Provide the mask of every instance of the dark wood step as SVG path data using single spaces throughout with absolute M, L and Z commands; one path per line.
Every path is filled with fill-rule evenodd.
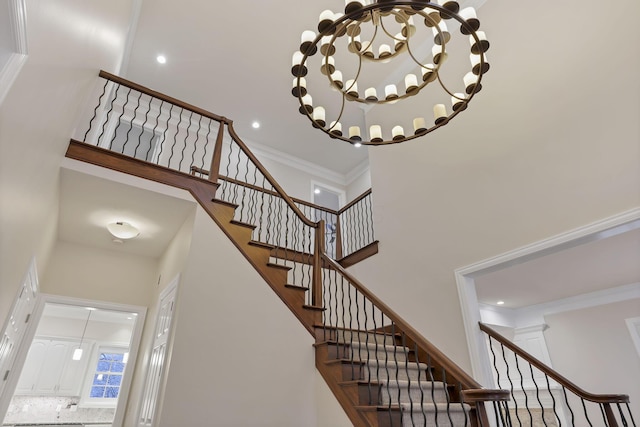
M 240 206 L 239 205 L 229 202 L 219 199 L 213 198 L 211 201 L 215 203 L 223 205 L 236 209 Z
M 257 247 L 259 247 L 270 250 L 270 251 L 274 249 L 276 247 L 270 244 L 258 241 L 252 240 L 249 243 L 249 245 Z
M 325 307 L 308 305 L 303 305 L 303 309 L 304 308 L 308 310 L 317 311 L 325 311 L 326 309 Z
M 292 269 L 292 267 L 285 265 L 273 263 L 270 262 L 266 264 L 268 265 L 266 266 L 270 267 L 283 270 L 286 271 L 288 271 Z
M 308 287 L 300 286 L 292 284 L 285 284 L 285 287 L 291 289 L 297 290 L 302 292 L 306 292 L 310 289 Z
M 230 223 L 235 225 L 251 229 L 252 230 L 256 229 L 256 225 L 252 224 L 245 223 L 237 220 L 231 220 Z

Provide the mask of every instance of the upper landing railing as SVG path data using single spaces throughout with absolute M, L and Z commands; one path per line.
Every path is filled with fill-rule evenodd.
M 510 390 L 511 399 L 507 407 L 500 414 L 505 425 L 522 426 L 540 425 L 549 426 L 603 426 L 612 427 L 636 425 L 629 406 L 629 396 L 618 394 L 595 394 L 587 392 L 573 383 L 485 324 L 480 323 L 480 329 L 487 334 L 494 367 L 494 373 L 499 386 Z M 606 369 L 606 364 L 604 364 L 591 369 Z
M 234 131 L 231 120 L 177 100 L 101 70 L 100 76 L 104 81 L 97 105 L 86 120 L 89 124 L 84 134 L 79 135 L 80 141 L 221 184 L 217 198 L 238 204 L 238 221 L 262 219 L 257 223 L 259 234 L 276 246 L 289 245 L 289 249 L 305 252 L 313 238 L 292 247 L 292 239 L 274 239 L 276 224 L 267 224 L 266 215 L 270 206 L 274 214 L 284 213 L 284 205 L 290 205 L 291 215 L 299 218 L 288 225 L 292 229 L 304 224 L 308 226 L 322 219 L 325 223 L 326 253 L 339 260 L 375 243 L 371 189 L 367 191 L 337 211 L 288 196 Z M 267 210 L 260 215 L 260 208 Z

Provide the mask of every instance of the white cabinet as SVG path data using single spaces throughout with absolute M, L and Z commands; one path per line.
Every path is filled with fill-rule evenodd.
M 79 346 L 79 341 L 57 339 L 35 338 L 28 353 L 15 393 L 19 395 L 52 395 L 79 396 L 86 370 L 92 344 L 86 342 L 82 343 L 83 355 L 80 361 L 72 360 L 73 351 Z

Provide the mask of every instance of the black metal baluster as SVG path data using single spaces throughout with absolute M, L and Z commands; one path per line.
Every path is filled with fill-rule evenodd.
M 254 191 L 251 193 L 250 214 L 250 219 L 251 223 L 255 225 L 256 219 L 257 200 L 258 196 L 258 191 Z M 253 169 L 253 180 L 252 184 L 257 186 L 257 172 L 258 168 L 252 163 Z
M 442 383 L 443 381 L 445 387 L 446 407 L 447 416 L 451 425 L 453 426 L 454 425 L 453 421 L 451 417 L 450 408 L 450 397 L 448 392 L 448 388 L 446 377 L 446 372 L 444 368 L 441 368 L 442 374 Z
M 555 416 L 558 421 L 558 427 L 562 427 L 562 422 L 558 413 L 557 412 L 556 401 L 552 391 L 550 385 L 549 379 L 547 374 L 544 374 L 546 382 L 547 388 L 547 389 L 552 400 L 552 406 L 553 412 Z
M 424 405 L 425 401 L 424 391 L 423 386 L 421 382 L 421 375 L 418 375 L 418 386 L 420 393 L 420 409 L 423 419 L 423 427 L 427 427 L 427 416 Z M 416 364 L 420 365 L 419 349 L 417 343 L 414 343 L 414 356 Z M 427 380 L 427 374 L 425 371 L 425 380 Z
M 506 375 L 508 382 L 509 380 L 511 394 L 514 404 L 516 419 L 517 419 L 520 426 L 522 426 L 522 423 L 520 419 L 518 411 L 518 407 L 514 392 L 514 387 L 510 375 L 509 362 L 508 364 L 507 359 L 505 353 L 504 345 L 501 343 L 501 347 L 503 359 L 505 363 L 506 369 Z
M 181 154 L 181 158 L 177 170 L 182 171 L 182 163 L 184 159 L 184 156 L 190 134 L 189 130 L 190 130 L 192 123 L 193 112 L 191 110 L 190 112 L 186 129 L 186 135 L 184 139 L 184 146 L 182 147 Z
M 110 103 L 110 107 L 106 114 L 105 121 L 103 122 L 101 132 L 98 137 L 96 142 L 96 146 L 99 146 L 100 141 L 103 136 L 105 132 L 106 126 L 110 119 L 110 116 L 113 111 L 114 103 L 115 101 L 118 97 L 118 93 L 121 87 L 118 83 L 114 92 L 113 98 L 112 96 Z
M 367 211 L 368 215 L 366 223 L 367 235 L 367 244 L 371 243 L 375 240 L 373 222 L 373 214 L 371 194 L 365 197 L 365 204 L 369 206 L 367 206 Z
M 629 403 L 625 403 L 626 408 L 630 418 L 631 424 L 631 425 L 635 427 L 636 425 L 632 412 L 631 413 Z M 621 411 L 620 406 L 620 405 L 618 405 L 618 406 Z
M 515 362 L 516 368 L 520 377 L 520 383 L 524 396 L 525 401 L 524 405 L 529 415 L 531 424 L 533 424 L 533 417 L 528 404 L 528 398 L 524 385 L 524 377 L 519 367 L 518 356 L 517 354 L 513 353 Z M 536 394 L 538 393 L 538 389 L 536 384 Z M 531 370 L 532 377 L 533 380 L 533 371 Z M 528 366 L 529 364 L 530 369 L 531 369 L 531 365 L 529 362 Z
M 563 386 L 562 385 L 562 389 L 564 397 L 565 403 L 567 407 L 570 412 L 571 416 L 571 425 L 574 426 L 575 426 L 575 417 L 572 409 L 570 404 L 569 403 L 565 387 Z
M 207 150 L 209 146 L 210 140 L 211 128 L 211 124 L 212 120 L 211 119 L 207 119 L 207 133 L 205 137 L 205 140 L 203 149 L 203 153 L 201 158 L 201 162 L 199 168 L 203 170 L 205 166 L 204 162 L 207 155 Z M 209 170 L 209 177 L 217 176 L 218 172 L 218 171 Z M 223 124 L 219 124 L 220 127 Z
M 605 412 L 604 405 L 605 404 L 600 403 L 598 406 L 600 410 L 602 417 L 603 420 L 605 424 L 605 427 L 609 427 L 609 424 L 608 419 Z
M 384 324 L 384 313 L 383 315 L 382 332 L 383 346 L 385 355 L 384 366 L 386 377 L 385 381 L 388 403 L 387 411 L 388 410 L 390 425 L 393 425 L 393 419 L 391 409 L 392 404 L 391 403 L 392 399 L 391 397 L 390 382 L 391 376 L 389 372 L 389 366 L 388 368 L 389 358 L 389 353 L 386 348 L 386 336 L 387 330 Z
M 348 307 L 349 325 L 350 337 L 349 344 L 351 364 L 351 378 L 356 379 L 354 373 L 353 348 L 353 326 L 352 322 L 353 318 L 352 309 L 352 303 L 351 288 L 352 287 L 348 286 Z M 341 285 L 342 296 L 343 295 L 342 299 L 344 302 L 344 277 L 340 275 L 342 287 Z M 358 339 L 359 337 L 359 331 L 358 333 Z M 363 379 L 359 377 L 358 379 Z
M 102 92 L 100 96 L 99 95 L 98 103 L 94 109 L 92 118 L 90 119 L 87 131 L 86 132 L 83 137 L 83 142 L 86 142 L 87 137 L 91 130 L 93 121 L 97 116 L 97 112 L 101 104 L 102 99 L 106 92 L 106 88 L 110 81 L 106 80 L 105 79 L 105 83 L 103 86 Z M 98 141 L 96 139 L 96 145 L 98 145 Z
M 162 139 L 157 155 L 157 159 L 156 164 L 160 164 L 160 161 L 164 147 L 164 144 L 166 140 L 166 135 L 169 128 L 169 124 L 172 117 L 172 114 L 174 105 L 170 103 L 170 107 L 169 116 L 167 120 L 166 125 L 163 132 Z M 162 105 L 161 103 L 160 112 L 156 119 L 158 122 L 161 115 L 161 109 Z
M 433 374 L 435 369 L 435 368 L 432 364 L 431 358 L 430 354 L 427 354 L 427 367 L 429 375 L 429 379 L 431 383 L 431 403 L 433 404 L 434 412 L 434 418 L 436 426 L 438 425 L 438 421 L 439 411 L 436 403 L 435 394 L 435 378 Z M 446 389 L 446 384 L 444 384 L 445 389 L 445 393 L 449 393 Z
M 152 135 L 147 153 L 145 155 L 146 161 L 151 161 L 150 155 L 151 151 L 155 146 L 151 143 L 156 134 L 156 129 L 158 128 L 160 120 L 159 119 L 162 113 L 162 109 L 164 102 L 162 99 L 160 105 L 158 108 L 158 114 L 155 119 L 155 124 L 152 130 Z M 162 145 L 164 142 L 164 136 L 162 140 L 163 141 L 159 141 L 160 145 L 160 153 L 162 149 Z M 159 161 L 159 153 L 155 163 L 157 164 Z M 166 133 L 166 126 L 165 131 Z M 168 126 L 168 121 L 167 124 Z
M 238 150 L 237 157 L 235 163 L 235 173 L 232 177 L 233 179 L 237 181 L 238 180 L 241 160 L 242 151 L 240 147 L 238 145 Z M 233 186 L 233 193 L 232 202 L 233 204 L 237 204 L 237 200 L 239 187 L 236 183 Z
M 171 168 L 171 162 L 174 155 L 175 145 L 176 147 L 177 141 L 177 135 L 179 131 L 180 126 L 182 122 L 182 114 L 184 110 L 183 108 L 180 108 L 179 119 L 178 123 L 176 125 L 176 130 L 173 136 L 173 143 L 171 147 L 171 154 L 169 158 L 167 163 L 167 167 Z
M 126 134 L 125 139 L 125 141 L 123 145 L 121 153 L 124 154 L 126 145 L 129 143 L 129 135 L 133 128 L 133 124 L 137 115 L 137 112 L 140 105 L 140 101 L 142 94 L 140 91 L 136 101 L 136 106 L 134 109 L 133 115 L 129 123 L 129 129 Z M 115 139 L 116 134 L 114 131 L 114 135 L 112 141 Z M 124 107 L 123 109 L 123 114 L 124 112 Z
M 191 162 L 189 166 L 189 171 L 194 165 L 195 167 L 195 156 L 197 149 L 198 144 L 200 137 L 200 132 L 202 128 L 202 115 L 197 115 L 199 116 L 198 123 L 198 128 L 196 132 L 195 131 L 196 137 L 196 138 L 193 145 L 193 149 L 191 155 Z M 210 171 L 210 175 L 211 174 L 215 173 L 212 171 Z
M 233 154 L 234 144 L 231 142 L 229 145 L 229 151 L 227 157 L 226 167 L 225 172 L 225 176 L 230 179 L 230 169 L 232 154 Z M 222 193 L 221 198 L 226 201 L 230 201 L 230 196 L 231 192 L 229 186 L 229 182 L 225 180 L 224 179 L 223 185 L 223 189 Z M 227 198 L 227 189 L 229 189 L 229 198 Z
M 465 419 L 465 426 L 470 425 L 470 421 L 468 417 L 466 409 L 465 410 L 464 399 L 461 397 L 463 396 L 462 391 L 462 387 L 461 383 L 458 383 L 458 394 L 460 397 L 460 403 L 461 409 Z
M 137 159 L 137 152 L 141 144 L 142 135 L 144 134 L 144 130 L 147 122 L 148 122 L 148 115 L 151 109 L 151 103 L 152 99 L 153 98 L 149 97 L 149 101 L 147 106 L 147 110 L 144 116 L 145 118 L 143 122 L 141 127 L 141 131 L 138 138 L 138 143 L 135 148 L 133 157 Z M 150 139 L 149 144 L 151 147 L 151 142 L 153 139 L 153 135 Z M 144 160 L 146 161 L 147 157 L 145 156 Z
M 590 420 L 587 412 L 587 408 L 586 407 L 584 398 L 580 398 L 581 400 L 582 405 L 585 417 L 589 425 L 589 426 L 593 427 L 593 426 Z
M 409 359 L 406 344 L 406 336 L 403 331 L 401 334 L 401 340 L 403 351 L 404 356 L 405 372 L 407 376 L 407 394 L 409 399 L 410 411 L 410 419 L 413 427 L 415 426 L 414 413 L 414 408 L 413 399 L 411 391 L 411 380 L 409 370 Z M 398 403 L 400 406 L 401 398 L 401 388 L 398 383 Z M 417 364 L 418 382 L 421 375 L 420 368 L 419 364 Z M 397 347 L 394 338 L 394 352 Z
M 112 146 L 115 139 L 116 138 L 117 130 L 120 126 L 121 122 L 121 119 L 123 116 L 126 108 L 125 108 L 128 103 L 129 97 L 130 92 L 131 94 L 131 89 L 129 88 L 126 95 L 126 101 L 123 105 L 121 114 L 118 117 L 118 121 L 113 133 L 113 135 L 110 141 L 109 148 L 109 150 L 112 150 Z M 125 144 L 126 146 L 126 140 L 124 145 L 123 143 L 123 148 Z
M 362 229 L 363 225 L 362 204 L 362 200 L 357 203 L 355 207 L 357 211 L 358 219 L 357 227 L 357 232 L 356 245 L 354 249 L 354 252 L 358 250 L 364 246 L 362 243 L 363 239 L 363 234 Z
M 534 385 L 536 392 L 536 398 L 540 406 L 543 424 L 547 427 L 547 424 L 545 419 L 544 418 L 544 407 L 541 401 L 539 394 L 539 388 L 536 381 L 535 381 L 533 369 L 532 365 L 529 362 L 530 372 L 532 377 L 532 381 Z M 515 359 L 516 357 L 516 364 L 518 358 L 516 354 Z M 526 397 L 526 393 L 525 391 L 525 395 Z M 527 409 L 528 411 L 528 406 Z
M 265 240 L 263 240 L 263 230 L 262 226 L 264 221 L 264 211 L 265 199 L 266 191 L 261 191 L 261 200 L 259 208 L 260 206 L 259 212 L 260 210 L 258 225 L 258 233 L 259 239 L 257 240 L 262 241 L 266 241 L 266 237 L 265 236 Z M 262 186 L 263 190 L 265 190 L 265 181 L 266 179 L 264 175 L 262 177 Z

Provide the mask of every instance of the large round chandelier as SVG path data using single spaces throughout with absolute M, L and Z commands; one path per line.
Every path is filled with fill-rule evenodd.
M 292 93 L 299 100 L 299 111 L 310 119 L 313 126 L 332 137 L 355 144 L 379 145 L 402 142 L 422 136 L 444 125 L 465 109 L 475 94 L 481 90 L 482 75 L 488 71 L 489 65 L 486 56 L 489 44 L 472 7 L 461 8 L 458 2 L 451 0 L 424 1 L 347 0 L 343 14 L 325 10 L 320 15 L 317 32 L 309 30 L 302 33 L 300 49 L 294 53 L 292 63 L 293 84 Z M 379 123 L 366 123 L 364 118 L 375 107 Z M 323 86 L 323 79 L 332 90 L 311 94 L 311 87 Z M 458 29 L 462 37 L 453 38 L 450 30 Z M 449 67 L 457 77 L 453 79 L 444 71 Z M 451 60 L 454 53 L 465 61 Z

